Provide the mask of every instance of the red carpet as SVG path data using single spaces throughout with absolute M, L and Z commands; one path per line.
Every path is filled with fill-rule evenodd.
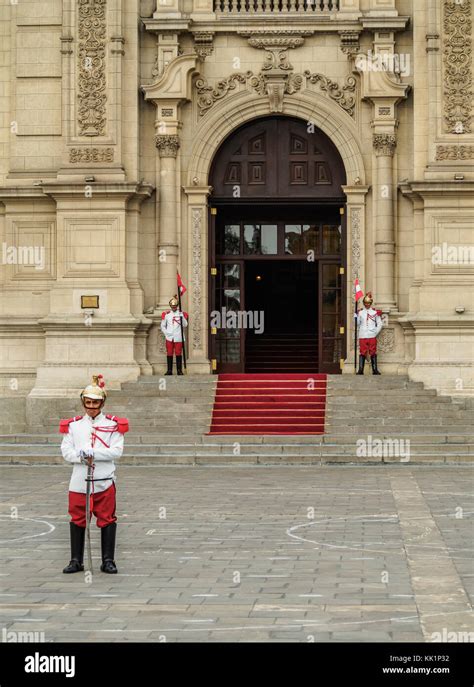
M 327 375 L 295 373 L 284 374 L 273 373 L 260 374 L 219 374 L 213 413 L 210 434 L 253 435 L 283 435 L 324 434 L 325 420 Z

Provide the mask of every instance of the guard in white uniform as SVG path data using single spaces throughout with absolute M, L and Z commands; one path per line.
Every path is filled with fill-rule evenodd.
M 364 309 L 359 311 L 357 321 L 358 325 L 359 343 L 360 350 L 358 375 L 363 375 L 366 357 L 369 353 L 371 360 L 372 370 L 374 375 L 380 375 L 377 366 L 377 337 L 381 330 L 383 325 L 381 317 L 382 312 L 372 308 L 373 300 L 372 294 L 369 291 L 363 299 Z
M 102 375 L 97 375 L 81 394 L 81 400 L 87 414 L 60 421 L 60 432 L 65 435 L 61 445 L 62 455 L 66 461 L 73 464 L 73 471 L 69 487 L 69 502 L 71 550 L 71 560 L 63 573 L 74 573 L 84 570 L 83 562 L 86 520 L 86 495 L 88 464 L 93 467 L 90 512 L 97 517 L 97 525 L 101 530 L 102 563 L 101 570 L 106 573 L 113 574 L 118 572 L 114 560 L 116 532 L 116 514 L 115 461 L 121 457 L 124 445 L 124 435 L 128 430 L 128 420 L 110 415 L 105 415 L 101 412 L 107 396 Z
M 183 375 L 182 368 L 183 330 L 188 326 L 188 313 L 178 310 L 178 299 L 175 297 L 168 302 L 172 310 L 162 312 L 161 330 L 166 339 L 167 359 L 167 370 L 166 375 L 173 375 L 173 355 L 176 354 L 176 359 L 177 375 Z

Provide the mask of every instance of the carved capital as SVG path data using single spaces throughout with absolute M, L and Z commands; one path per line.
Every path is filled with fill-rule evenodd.
M 175 135 L 155 135 L 155 144 L 158 150 L 160 158 L 169 157 L 176 158 L 180 145 L 179 136 Z
M 376 156 L 388 156 L 392 157 L 394 155 L 397 144 L 397 140 L 395 134 L 374 134 L 373 139 L 373 146 L 376 152 Z

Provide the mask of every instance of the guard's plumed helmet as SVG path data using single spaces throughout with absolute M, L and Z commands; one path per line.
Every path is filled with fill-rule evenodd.
M 99 375 L 93 375 L 92 380 L 92 384 L 88 385 L 81 393 L 81 399 L 82 401 L 86 398 L 97 400 L 105 401 L 107 397 L 107 393 L 105 389 L 105 383 L 103 377 L 100 373 Z
M 363 303 L 366 304 L 372 305 L 374 298 L 373 300 L 372 293 L 368 291 L 363 300 Z
M 175 295 L 174 297 L 170 299 L 169 303 L 170 307 L 178 307 L 179 303 L 177 298 Z

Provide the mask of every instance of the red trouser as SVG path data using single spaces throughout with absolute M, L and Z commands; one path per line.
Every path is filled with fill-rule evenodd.
M 99 528 L 102 528 L 117 521 L 115 513 L 116 509 L 116 488 L 114 483 L 109 488 L 102 492 L 91 494 L 91 506 L 90 510 L 97 518 L 96 523 Z M 74 524 L 80 527 L 86 528 L 86 494 L 69 491 L 69 514 Z
M 367 338 L 359 340 L 360 350 L 360 355 L 366 356 L 368 352 L 370 356 L 376 355 L 377 351 L 377 340 L 374 336 L 374 338 Z
M 183 355 L 182 354 L 182 342 L 180 342 L 170 341 L 166 340 L 166 345 L 167 355 L 172 357 L 175 352 L 177 356 Z

